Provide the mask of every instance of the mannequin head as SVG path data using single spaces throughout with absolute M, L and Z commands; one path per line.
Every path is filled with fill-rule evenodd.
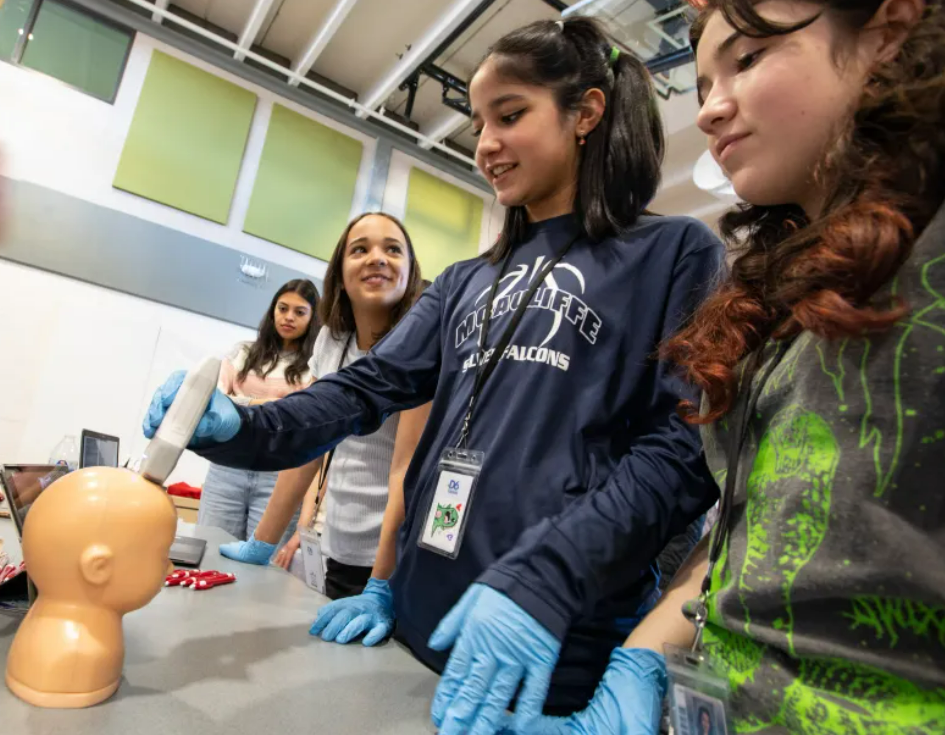
M 23 552 L 31 578 L 46 601 L 103 608 L 121 615 L 146 605 L 162 587 L 168 563 L 168 554 L 176 531 L 176 515 L 171 501 L 156 485 L 127 470 L 100 467 L 80 470 L 59 479 L 41 494 L 32 507 L 24 528 Z

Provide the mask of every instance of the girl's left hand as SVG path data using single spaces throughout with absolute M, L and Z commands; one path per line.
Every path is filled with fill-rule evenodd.
M 297 530 L 290 539 L 277 553 L 273 561 L 274 564 L 288 571 L 295 553 L 300 547 L 300 536 Z

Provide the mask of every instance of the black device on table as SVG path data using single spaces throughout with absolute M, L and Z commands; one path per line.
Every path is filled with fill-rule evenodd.
M 112 436 L 89 430 L 83 429 L 81 433 L 80 446 L 80 468 L 95 467 L 119 467 L 119 446 L 120 442 L 118 437 Z
M 203 539 L 181 536 L 176 536 L 170 550 L 169 555 L 170 561 L 179 566 L 184 566 L 197 567 L 200 563 L 202 559 L 206 548 L 207 542 Z

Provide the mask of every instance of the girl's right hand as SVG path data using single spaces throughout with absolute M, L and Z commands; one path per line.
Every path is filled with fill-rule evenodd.
M 273 563 L 278 566 L 288 571 L 295 553 L 300 547 L 300 535 L 297 530 L 280 550 L 279 550 L 275 556 Z
M 215 389 L 208 405 L 195 430 L 188 447 L 192 448 L 227 442 L 235 436 L 241 427 L 242 420 L 232 400 L 219 390 Z M 171 375 L 163 385 L 157 389 L 153 397 L 142 426 L 145 437 L 149 439 L 153 438 L 164 419 L 178 392 L 186 376 L 186 371 L 177 371 Z

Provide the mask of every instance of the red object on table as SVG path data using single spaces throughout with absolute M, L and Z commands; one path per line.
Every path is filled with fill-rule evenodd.
M 191 486 L 183 482 L 179 482 L 172 485 L 168 486 L 167 491 L 169 495 L 175 495 L 181 497 L 196 499 L 200 499 L 203 488 Z
M 217 575 L 193 578 L 189 582 L 188 587 L 193 590 L 200 590 L 209 589 L 213 587 L 235 582 L 236 579 L 234 574 L 221 573 Z
M 0 570 L 0 584 L 3 584 L 17 576 L 25 570 L 26 566 L 25 562 L 22 562 L 18 565 L 8 564 Z
M 165 578 L 165 586 L 175 586 L 188 587 L 192 589 L 208 589 L 214 586 L 236 582 L 235 574 L 229 573 L 223 573 L 216 570 L 177 570 Z

